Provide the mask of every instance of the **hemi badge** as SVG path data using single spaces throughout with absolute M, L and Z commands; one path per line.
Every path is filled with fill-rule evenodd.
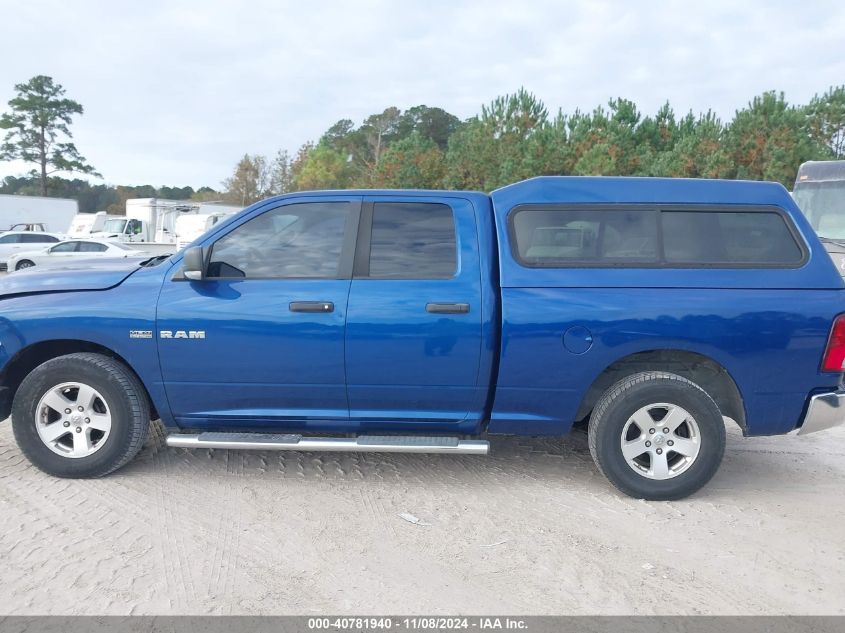
M 152 339 L 152 330 L 129 330 L 129 337 L 132 339 Z

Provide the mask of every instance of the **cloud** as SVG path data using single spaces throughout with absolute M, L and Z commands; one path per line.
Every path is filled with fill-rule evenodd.
M 618 95 L 633 99 L 645 112 L 652 112 L 668 99 L 677 111 L 713 109 L 725 119 L 763 90 L 783 89 L 791 101 L 801 103 L 845 78 L 845 56 L 841 55 L 841 35 L 845 30 L 845 5 L 822 1 L 799 7 L 791 2 L 738 3 L 721 0 L 694 4 L 672 0 L 643 3 L 597 1 L 585 2 L 395 2 L 367 0 L 356 2 L 170 2 L 159 0 L 136 3 L 33 1 L 6 5 L 0 29 L 0 103 L 12 97 L 13 85 L 39 73 L 54 76 L 87 111 L 73 126 L 77 146 L 112 184 L 219 185 L 243 152 L 273 154 L 280 148 L 294 151 L 340 118 L 361 119 L 392 104 L 404 108 L 421 103 L 440 106 L 464 118 L 479 112 L 481 104 L 523 85 L 543 99 L 550 111 L 592 108 Z M 0 164 L 0 176 L 23 171 L 21 164 Z

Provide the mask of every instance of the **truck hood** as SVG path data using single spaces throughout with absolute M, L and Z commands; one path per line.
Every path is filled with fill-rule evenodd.
M 75 268 L 70 264 L 66 267 L 54 267 L 40 270 L 36 268 L 8 274 L 0 279 L 0 296 L 5 296 L 58 292 L 104 290 L 118 285 L 140 268 L 140 263 L 150 259 L 149 257 L 131 257 L 119 260 L 99 263 L 86 261 L 83 268 Z

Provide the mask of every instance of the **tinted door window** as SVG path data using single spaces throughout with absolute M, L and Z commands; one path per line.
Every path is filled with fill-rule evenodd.
M 351 204 L 344 202 L 290 204 L 267 212 L 238 227 L 215 243 L 212 250 L 208 273 L 209 277 L 251 278 L 338 278 L 345 235 L 352 213 Z
M 686 264 L 720 265 L 733 264 L 745 266 L 754 265 L 793 265 L 802 262 L 803 254 L 780 214 L 773 212 L 702 212 L 666 211 L 662 214 L 665 261 L 669 263 Z
M 6 235 L 1 237 L 0 238 L 0 244 L 5 244 L 18 243 L 20 235 Z
M 35 233 L 35 234 L 21 236 L 21 242 L 26 243 L 54 243 L 59 241 L 59 239 L 53 236 L 46 235 L 40 234 Z
M 78 252 L 105 252 L 108 247 L 103 244 L 92 242 L 80 242 Z
M 369 262 L 369 277 L 376 278 L 438 279 L 451 277 L 456 273 L 457 249 L 455 227 L 452 209 L 444 204 L 420 203 L 374 203 Z
M 67 242 L 56 245 L 50 249 L 50 253 L 63 253 L 76 252 L 79 242 Z

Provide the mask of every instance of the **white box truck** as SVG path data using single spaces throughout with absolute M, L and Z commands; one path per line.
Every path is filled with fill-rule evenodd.
M 102 231 L 105 224 L 109 219 L 119 219 L 124 217 L 110 214 L 104 211 L 93 213 L 78 213 L 73 219 L 67 233 L 68 238 L 79 238 L 92 237 L 92 234 Z
M 176 220 L 175 229 L 177 250 L 180 250 L 212 228 L 217 223 L 241 211 L 242 207 L 214 204 L 202 203 L 197 214 L 187 214 L 179 216 Z
M 72 199 L 17 195 L 5 195 L 0 195 L 0 232 L 13 229 L 38 230 L 55 233 L 64 233 L 69 227 L 74 216 L 78 214 L 78 202 Z
M 126 201 L 126 215 L 114 217 L 106 220 L 101 231 L 92 233 L 91 237 L 114 240 L 133 244 L 133 247 L 151 255 L 160 255 L 176 252 L 175 235 L 175 218 L 184 213 L 195 213 L 194 206 L 187 202 L 152 198 L 130 199 Z
M 176 224 L 178 218 L 186 216 L 223 211 L 237 211 L 241 208 L 213 203 L 204 203 L 188 200 L 171 200 L 155 198 L 131 199 L 126 201 L 126 216 L 106 220 L 101 231 L 91 237 L 116 240 L 133 244 L 135 248 L 154 255 L 178 251 Z

